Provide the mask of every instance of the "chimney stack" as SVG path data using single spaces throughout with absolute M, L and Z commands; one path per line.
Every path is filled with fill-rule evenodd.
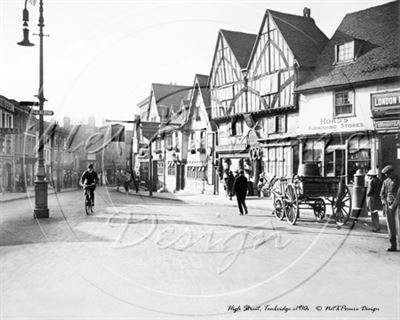
M 304 7 L 303 12 L 303 16 L 307 18 L 310 18 L 311 16 L 311 12 L 310 8 Z

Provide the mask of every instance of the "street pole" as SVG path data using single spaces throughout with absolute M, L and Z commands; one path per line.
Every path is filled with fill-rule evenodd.
M 152 139 L 150 139 L 149 142 L 149 196 L 152 197 L 153 193 L 153 174 L 152 151 Z
M 43 36 L 44 38 L 43 29 L 44 25 L 43 10 L 43 0 L 39 0 L 39 7 L 39 46 L 39 90 L 38 94 L 39 106 L 39 132 L 38 155 L 38 162 L 35 183 L 35 201 L 34 218 L 49 218 L 48 199 L 48 183 L 46 180 L 46 174 L 44 164 L 44 144 L 45 140 L 43 136 L 44 130 L 44 121 L 43 117 L 44 103 L 45 102 L 43 85 L 44 81 L 43 72 Z

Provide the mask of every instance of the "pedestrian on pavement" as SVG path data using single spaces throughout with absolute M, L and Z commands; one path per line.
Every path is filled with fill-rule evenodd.
M 116 172 L 116 181 L 117 189 L 115 190 L 119 191 L 119 188 L 121 184 L 122 174 L 122 169 L 121 172 L 118 170 Z
M 233 191 L 236 195 L 240 215 L 243 215 L 243 209 L 245 214 L 248 214 L 247 205 L 246 207 L 245 200 L 247 192 L 247 179 L 244 175 L 244 173 L 243 169 L 240 169 L 238 175 L 235 180 L 234 183 L 233 187 Z
M 400 205 L 395 200 L 397 197 L 399 186 L 399 180 L 394 171 L 392 165 L 388 165 L 383 168 L 382 172 L 387 178 L 384 180 L 380 194 L 383 206 L 383 212 L 386 217 L 389 235 L 390 246 L 386 251 L 397 251 L 397 241 L 396 237 L 399 232 L 398 210 L 396 208 Z
M 367 207 L 369 212 L 371 216 L 372 225 L 373 227 L 372 232 L 380 232 L 379 216 L 378 211 L 382 206 L 380 196 L 380 191 L 382 187 L 382 184 L 380 180 L 377 175 L 377 172 L 372 169 L 367 172 Z
M 233 193 L 233 186 L 235 181 L 235 177 L 233 175 L 232 171 L 229 171 L 227 179 L 227 189 L 228 195 L 230 200 L 232 200 Z
M 139 191 L 139 178 L 138 180 L 139 175 L 138 173 L 133 171 L 132 174 L 133 172 L 132 178 L 135 188 L 136 193 L 140 192 Z
M 130 179 L 130 175 L 127 171 L 124 178 L 124 188 L 126 192 L 127 196 L 129 193 L 129 187 Z

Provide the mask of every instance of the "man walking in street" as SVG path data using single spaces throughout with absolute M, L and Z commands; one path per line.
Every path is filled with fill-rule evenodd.
M 395 174 L 392 166 L 389 165 L 383 168 L 382 172 L 387 178 L 383 182 L 382 188 L 380 194 L 383 206 L 383 212 L 386 216 L 389 235 L 390 246 L 386 251 L 397 251 L 397 236 L 399 232 L 399 224 L 398 209 L 399 204 L 397 200 L 398 191 L 399 187 L 399 182 L 398 178 Z
M 248 214 L 247 205 L 246 207 L 245 200 L 247 192 L 247 179 L 244 175 L 244 173 L 243 169 L 239 169 L 239 173 L 234 182 L 233 187 L 233 191 L 236 195 L 240 215 L 243 215 L 243 210 L 245 214 Z

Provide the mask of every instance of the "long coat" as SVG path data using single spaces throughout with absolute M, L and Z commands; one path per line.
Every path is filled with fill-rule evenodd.
M 381 181 L 376 177 L 374 175 L 368 183 L 367 192 L 367 206 L 369 211 L 373 212 L 382 208 L 382 206 L 380 196 L 380 192 L 382 185 Z
M 238 175 L 240 176 L 236 177 L 233 187 L 233 190 L 235 194 L 239 197 L 245 197 L 247 193 L 247 178 L 243 175 Z

